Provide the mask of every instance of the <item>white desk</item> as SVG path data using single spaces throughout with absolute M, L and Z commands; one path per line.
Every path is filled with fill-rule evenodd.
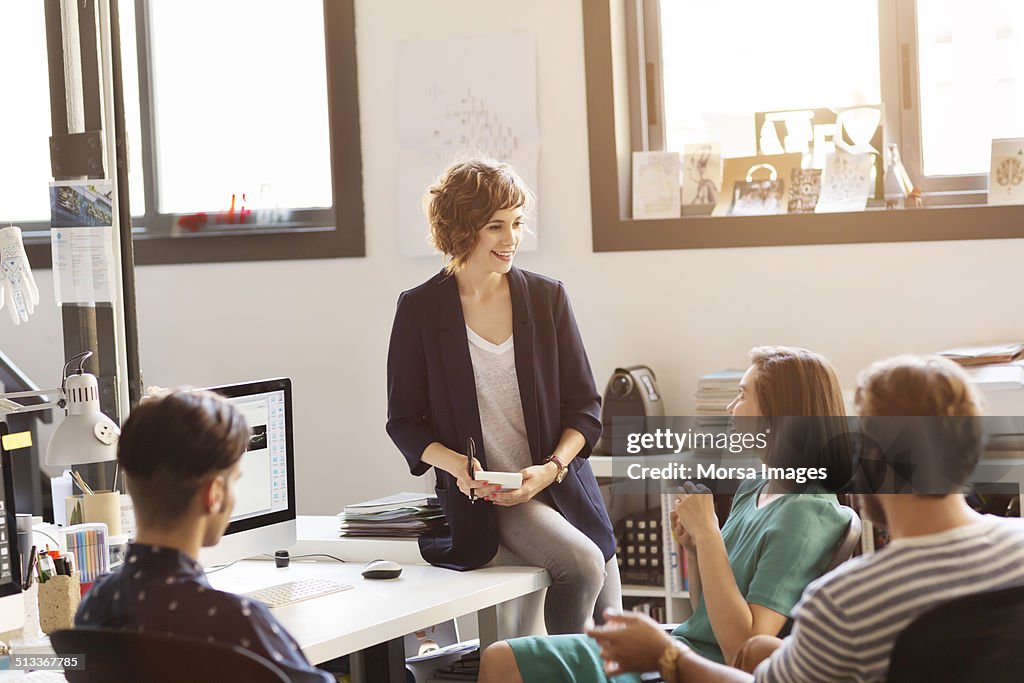
M 241 593 L 289 581 L 307 578 L 328 578 L 354 585 L 353 589 L 275 609 L 273 614 L 297 640 L 307 658 L 314 664 L 388 643 L 390 663 L 401 668 L 403 663 L 402 638 L 407 633 L 460 616 L 477 612 L 480 623 L 481 647 L 491 644 L 497 635 L 497 604 L 536 592 L 550 585 L 550 579 L 545 570 L 534 567 L 491 567 L 468 572 L 458 572 L 425 565 L 406 564 L 399 579 L 380 581 L 365 580 L 360 576 L 362 562 L 347 563 L 292 561 L 288 568 L 279 569 L 270 561 L 246 560 L 207 576 L 216 589 Z M 354 680 L 359 680 L 354 662 Z
M 495 567 L 466 572 L 458 572 L 429 566 L 406 565 L 399 579 L 380 581 L 361 578 L 361 563 L 292 562 L 288 568 L 279 569 L 271 562 L 246 560 L 207 576 L 216 589 L 240 593 L 303 578 L 328 578 L 352 584 L 353 589 L 274 609 L 273 613 L 296 639 L 311 662 L 323 662 L 459 616 L 492 607 L 498 604 L 542 589 L 551 584 L 544 569 L 532 567 Z

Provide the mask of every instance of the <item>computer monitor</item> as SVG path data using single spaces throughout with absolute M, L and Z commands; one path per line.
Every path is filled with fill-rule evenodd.
M 235 485 L 235 505 L 228 528 L 218 545 L 200 550 L 199 560 L 206 567 L 291 547 L 296 543 L 296 506 L 294 486 L 294 451 L 292 429 L 292 399 L 290 378 L 277 378 L 237 384 L 211 387 L 207 389 L 224 396 L 243 414 L 252 432 L 249 444 L 241 460 L 242 475 Z
M 22 580 L 21 561 L 18 548 L 14 497 L 12 455 L 4 446 L 5 438 L 8 434 L 8 425 L 0 420 L 0 479 L 2 477 L 0 503 L 0 632 L 22 628 L 25 613 L 23 596 L 21 586 Z

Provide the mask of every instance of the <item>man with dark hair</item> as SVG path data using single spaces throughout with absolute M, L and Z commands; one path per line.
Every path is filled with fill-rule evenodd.
M 860 495 L 867 518 L 888 530 L 892 540 L 883 550 L 851 560 L 808 586 L 794 611 L 793 634 L 783 640 L 766 636 L 753 637 L 740 649 L 735 669 L 711 662 L 665 634 L 647 617 L 637 614 L 608 615 L 608 625 L 588 630 L 601 647 L 607 673 L 659 670 L 669 683 L 879 683 L 885 680 L 895 639 L 919 615 L 940 604 L 961 596 L 1024 585 L 1024 521 L 978 514 L 969 507 L 960 491 L 976 464 L 981 443 L 977 423 L 981 403 L 964 371 L 947 359 L 933 356 L 901 356 L 876 363 L 859 375 L 856 402 L 866 436 L 881 447 L 874 452 L 889 479 L 901 463 L 893 459 L 907 452 L 907 435 L 916 454 L 914 464 L 925 469 L 924 486 L 915 483 L 914 493 L 873 493 Z
M 292 681 L 327 683 L 334 677 L 310 665 L 294 640 L 261 603 L 212 589 L 196 559 L 200 548 L 216 545 L 226 528 L 235 502 L 234 488 L 240 475 L 240 461 L 251 435 L 242 414 L 219 395 L 202 391 L 176 391 L 144 401 L 132 411 L 124 426 L 118 446 L 118 460 L 135 507 L 137 533 L 123 566 L 96 582 L 80 605 L 74 622 L 79 626 L 109 627 L 194 638 L 240 646 L 276 664 Z

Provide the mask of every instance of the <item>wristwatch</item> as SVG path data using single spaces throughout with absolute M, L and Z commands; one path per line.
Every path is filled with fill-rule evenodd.
M 663 680 L 667 683 L 676 683 L 678 679 L 677 664 L 677 660 L 680 654 L 680 650 L 674 642 L 666 646 L 658 662 L 658 667 Z
M 559 468 L 553 483 L 557 484 L 562 482 L 565 478 L 568 471 L 566 466 L 556 455 L 552 454 L 543 462 L 546 464 L 552 462 Z

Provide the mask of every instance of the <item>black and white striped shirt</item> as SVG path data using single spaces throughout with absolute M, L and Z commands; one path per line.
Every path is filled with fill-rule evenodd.
M 851 561 L 809 585 L 794 612 L 794 630 L 778 650 L 755 670 L 756 683 L 861 683 L 885 680 L 892 647 L 898 634 L 918 615 L 934 606 L 966 594 L 989 591 L 1024 584 L 1024 520 L 984 516 L 981 521 L 935 534 L 897 539 L 878 552 Z

